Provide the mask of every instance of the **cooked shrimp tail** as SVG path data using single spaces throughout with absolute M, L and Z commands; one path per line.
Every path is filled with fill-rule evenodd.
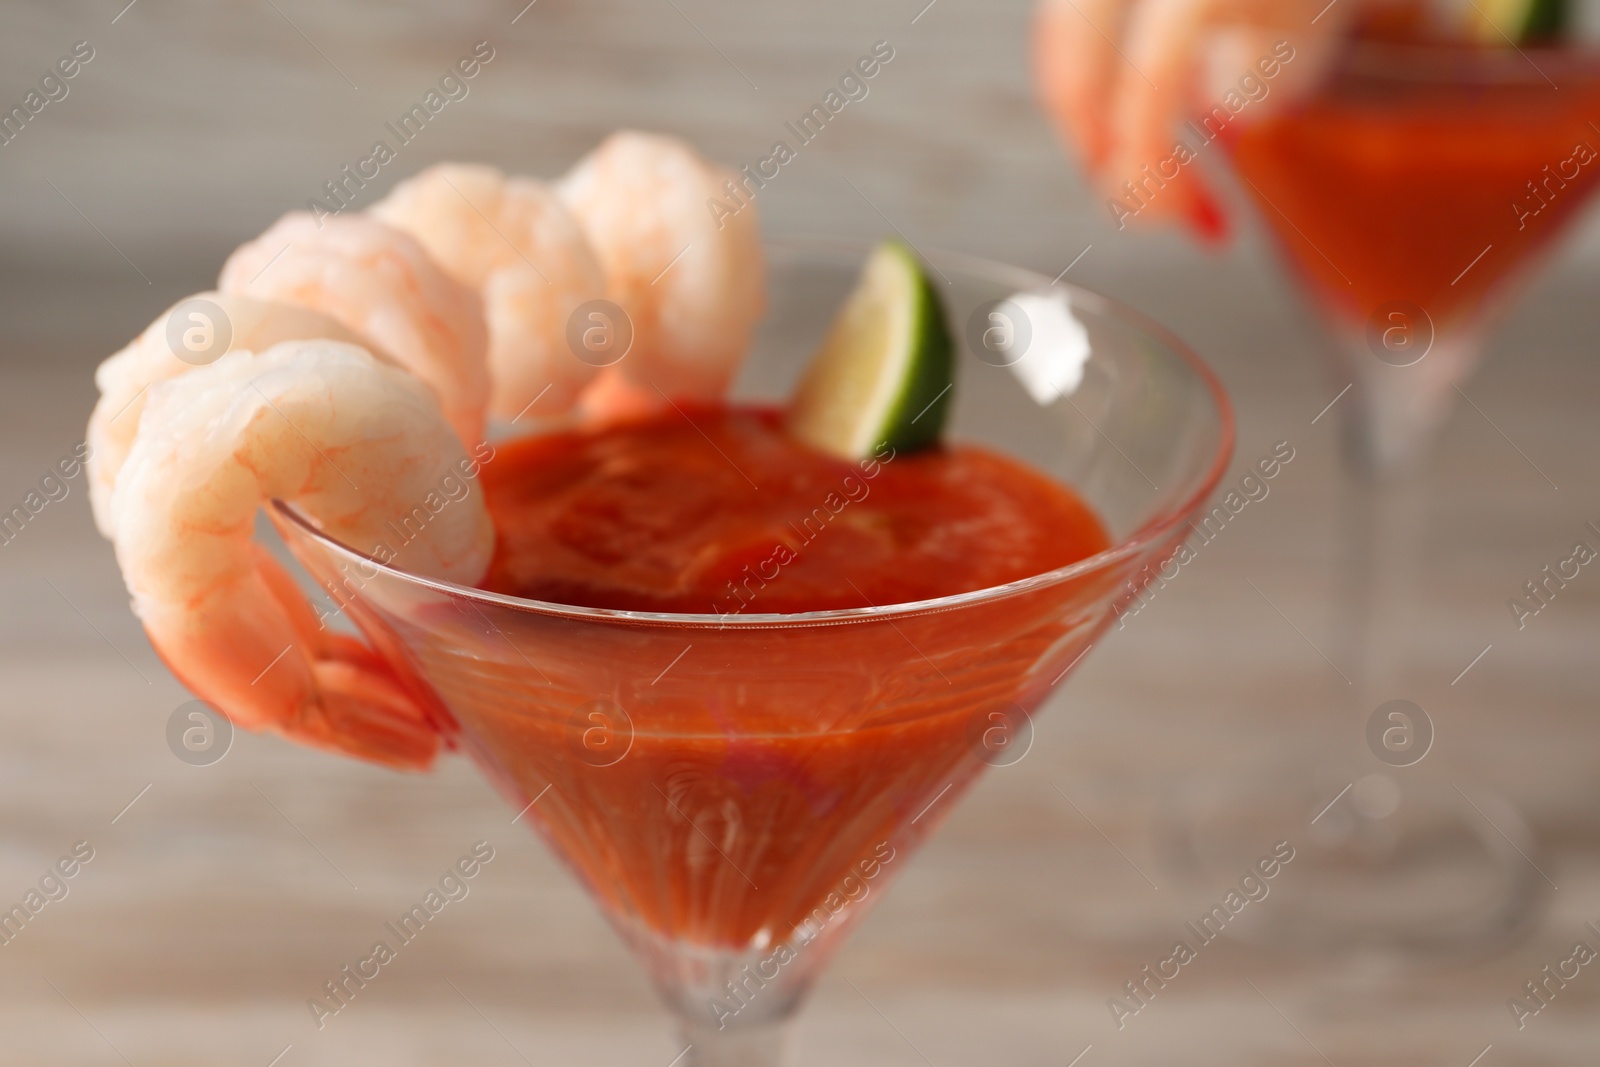
M 466 452 L 431 391 L 403 370 L 384 364 L 359 346 L 323 341 L 289 341 L 258 355 L 239 351 L 154 387 L 111 499 L 115 550 L 136 611 L 162 660 L 199 696 L 249 730 L 272 730 L 297 741 L 402 768 L 426 768 L 441 744 L 425 706 L 365 645 L 325 630 L 293 580 L 251 539 L 258 510 L 274 498 L 291 503 L 332 538 L 417 574 L 471 584 L 482 576 L 492 551 L 493 531 Z M 395 545 L 390 521 L 413 514 L 427 501 L 428 521 L 405 544 Z

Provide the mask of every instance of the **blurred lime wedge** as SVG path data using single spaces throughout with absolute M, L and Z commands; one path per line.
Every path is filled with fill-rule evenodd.
M 917 256 L 903 243 L 889 239 L 872 251 L 856 286 L 836 316 L 829 333 L 804 374 L 788 412 L 787 427 L 793 437 L 821 451 L 851 460 L 866 457 L 886 445 L 898 451 L 911 450 L 937 442 L 947 417 L 953 385 L 953 346 L 941 300 Z
M 1515 45 L 1559 38 L 1567 28 L 1570 14 L 1568 0 L 1474 0 L 1467 15 L 1473 36 L 1484 44 L 1503 44 L 1508 40 Z

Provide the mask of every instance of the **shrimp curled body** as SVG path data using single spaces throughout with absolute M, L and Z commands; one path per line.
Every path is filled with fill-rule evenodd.
M 1211 114 L 1240 76 L 1256 76 L 1257 64 L 1271 58 L 1294 60 L 1265 68 L 1278 72 L 1270 95 L 1254 105 L 1254 115 L 1304 96 L 1321 82 L 1357 14 L 1405 0 L 1349 0 L 1333 5 L 1324 0 L 1039 0 L 1032 29 L 1035 77 L 1044 106 L 1101 191 L 1115 202 L 1172 152 L 1182 120 Z M 1191 169 L 1148 203 L 1152 217 L 1185 220 L 1204 237 L 1219 238 L 1226 232 L 1226 216 L 1214 192 Z
M 719 219 L 707 206 L 734 180 L 675 138 L 622 132 L 608 139 L 556 186 L 507 176 L 489 167 L 440 165 L 403 184 L 371 213 L 323 217 L 294 211 L 228 257 L 215 291 L 179 304 L 101 366 L 95 378 L 103 394 L 91 419 L 93 505 L 98 526 L 110 537 L 136 612 L 158 654 L 189 689 L 243 727 L 400 768 L 429 767 L 443 741 L 434 698 L 364 642 L 326 630 L 293 577 L 252 538 L 258 513 L 269 501 L 285 501 L 332 539 L 412 574 L 472 587 L 484 577 L 495 535 L 475 471 L 493 455 L 481 441 L 488 412 L 514 419 L 548 393 L 539 418 L 571 408 L 600 423 L 684 401 L 714 402 L 728 389 L 764 309 L 764 265 L 753 207 Z M 597 350 L 578 351 L 570 337 L 580 310 L 603 297 L 622 308 L 632 342 L 611 363 Z M 396 528 L 409 533 L 397 552 L 388 541 Z M 227 325 L 226 343 L 200 327 Z
M 383 221 L 416 237 L 447 273 L 482 296 L 489 329 L 490 411 L 499 418 L 515 419 L 537 401 L 539 415 L 567 410 L 598 369 L 569 350 L 567 321 L 580 305 L 605 296 L 605 277 L 583 231 L 553 191 L 541 182 L 507 175 L 484 165 L 439 164 L 404 182 L 370 210 Z
M 217 286 L 222 291 L 319 310 L 370 342 L 433 389 L 445 413 L 464 443 L 480 441 L 490 385 L 486 363 L 487 331 L 478 294 L 450 278 L 414 238 L 367 215 L 340 215 L 318 221 L 306 212 L 290 212 L 259 237 L 237 249 L 225 263 Z
M 492 552 L 493 532 L 481 492 L 470 478 L 447 481 L 470 468 L 462 445 L 432 393 L 407 372 L 381 362 L 359 346 L 329 341 L 290 341 L 257 355 L 240 351 L 154 387 L 110 502 L 115 549 L 134 607 L 159 655 L 190 689 L 248 729 L 273 729 L 292 739 L 399 767 L 420 768 L 432 763 L 440 737 L 417 701 L 371 651 L 356 640 L 324 631 L 294 580 L 251 540 L 257 511 L 275 497 L 295 505 L 332 538 L 359 548 L 384 543 L 386 522 L 410 513 L 442 484 L 465 485 L 393 559 L 412 573 L 468 584 L 481 578 Z
M 584 405 L 595 415 L 606 418 L 618 406 L 665 405 L 662 396 L 714 402 L 728 389 L 750 344 L 755 324 L 765 310 L 765 267 L 754 205 L 719 220 L 706 205 L 724 198 L 738 175 L 702 160 L 685 141 L 662 135 L 623 131 L 611 135 L 557 184 L 558 192 L 582 225 L 605 270 L 610 297 L 626 312 L 632 323 L 633 347 L 626 357 L 598 381 Z
M 272 303 L 234 294 L 207 292 L 186 299 L 158 317 L 140 336 L 102 363 L 95 373 L 101 395 L 88 424 L 88 442 L 92 450 L 88 466 L 90 502 L 96 523 L 103 536 L 112 536 L 110 501 L 118 473 L 135 439 L 150 386 L 192 371 L 198 365 L 194 351 L 179 351 L 173 342 L 190 320 L 173 324 L 173 316 L 198 306 L 210 305 L 198 315 L 221 315 L 223 323 L 193 319 L 210 331 L 224 329 L 229 340 L 226 351 L 260 352 L 286 340 L 324 339 L 372 346 L 327 316 L 306 308 Z M 211 363 L 213 354 L 204 351 L 200 358 Z

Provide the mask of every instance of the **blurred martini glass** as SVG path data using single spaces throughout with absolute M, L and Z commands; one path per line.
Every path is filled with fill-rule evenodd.
M 1281 114 L 1242 124 L 1230 139 L 1232 163 L 1304 286 L 1330 326 L 1341 379 L 1354 384 L 1344 405 L 1350 457 L 1364 472 L 1401 475 L 1418 462 L 1451 408 L 1456 390 L 1481 358 L 1487 328 L 1527 271 L 1579 215 L 1600 183 L 1600 131 L 1589 116 L 1600 115 L 1600 55 L 1562 48 L 1525 49 L 1366 43 L 1357 45 L 1319 93 Z
M 1359 41 L 1315 94 L 1280 113 L 1240 124 L 1227 137 L 1232 166 L 1329 329 L 1329 357 L 1351 480 L 1343 664 L 1361 717 L 1395 711 L 1367 734 L 1372 754 L 1391 767 L 1410 766 L 1426 755 L 1432 729 L 1415 708 L 1387 703 L 1405 690 L 1401 670 L 1415 630 L 1406 625 L 1422 523 L 1421 463 L 1484 349 L 1487 329 L 1535 264 L 1582 213 L 1600 180 L 1600 57 L 1572 47 L 1526 48 Z M 1343 782 L 1357 783 L 1350 797 L 1311 827 L 1328 843 L 1325 900 L 1302 911 L 1278 909 L 1276 939 L 1324 946 L 1374 943 L 1411 950 L 1451 950 L 1489 945 L 1528 927 L 1548 882 L 1529 859 L 1533 843 L 1516 811 L 1490 797 L 1474 808 L 1468 799 L 1411 771 L 1395 772 L 1370 764 L 1321 781 L 1331 789 L 1310 802 L 1314 814 Z M 1451 861 L 1486 877 L 1438 881 Z
M 1072 316 L 1080 350 L 1062 352 L 1076 383 L 1039 371 L 1051 353 L 961 355 L 953 433 L 1017 455 L 1076 490 L 1104 522 L 1111 546 L 1072 565 L 997 587 L 928 601 L 787 614 L 685 614 L 601 609 L 530 600 L 417 578 L 378 564 L 325 536 L 281 504 L 276 519 L 291 548 L 318 580 L 336 591 L 376 647 L 435 707 L 440 721 L 574 873 L 637 956 L 682 1029 L 685 1064 L 752 1067 L 785 1062 L 787 1024 L 832 952 L 983 769 L 1020 760 L 1031 742 L 1031 714 L 1089 649 L 1138 570 L 1173 550 L 1225 467 L 1232 448 L 1232 417 L 1215 378 L 1175 339 L 1099 297 L 1021 270 L 939 254 L 928 260 L 947 285 L 941 295 L 955 322 L 977 321 L 980 337 L 1003 300 L 1014 318 L 1048 305 Z M 867 249 L 824 242 L 794 242 L 771 249 L 771 309 L 736 398 L 784 396 L 853 283 Z

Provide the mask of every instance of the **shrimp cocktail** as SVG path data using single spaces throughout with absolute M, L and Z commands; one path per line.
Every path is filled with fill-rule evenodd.
M 1037 28 L 1038 73 L 1045 103 L 1102 191 L 1109 216 L 1124 230 L 1135 221 L 1180 220 L 1209 240 L 1223 236 L 1230 216 L 1204 172 L 1228 164 L 1323 318 L 1339 387 L 1354 385 L 1345 420 L 1351 460 L 1376 475 L 1404 474 L 1420 462 L 1482 352 L 1485 329 L 1515 280 L 1582 216 L 1600 182 L 1600 50 L 1578 40 L 1574 0 L 1163 0 L 1093 0 L 1081 14 L 1071 0 L 1042 0 Z
M 1098 0 L 1042 0 L 1037 30 L 1040 84 L 1047 105 L 1103 193 L 1114 221 L 1181 219 L 1209 238 L 1219 237 L 1228 214 L 1205 176 L 1228 167 L 1318 314 L 1313 323 L 1327 367 L 1327 392 L 1311 406 L 1342 421 L 1349 475 L 1339 636 L 1333 654 L 1352 699 L 1335 725 L 1352 756 L 1371 769 L 1359 725 L 1390 700 L 1405 700 L 1434 668 L 1402 657 L 1416 642 L 1426 490 L 1416 477 L 1484 351 L 1489 325 L 1530 270 L 1584 215 L 1600 185 L 1600 53 L 1580 38 L 1576 4 L 1567 0 Z M 1525 859 L 1532 844 L 1486 831 L 1481 809 L 1453 790 L 1410 781 L 1404 800 L 1397 780 L 1346 766 L 1267 787 L 1277 799 L 1240 801 L 1238 808 L 1321 810 L 1331 789 L 1359 779 L 1385 798 L 1343 822 L 1320 821 L 1325 851 L 1300 862 L 1326 865 L 1322 884 L 1340 887 L 1283 924 L 1282 940 L 1341 948 L 1370 943 L 1433 951 L 1496 943 L 1530 928 L 1546 885 Z M 1400 902 L 1424 863 L 1452 864 L 1448 902 L 1415 909 Z M 1226 870 L 1246 846 L 1236 830 L 1232 846 L 1209 850 Z M 1307 754 L 1321 768 L 1337 740 L 1323 736 Z M 1493 872 L 1481 883 L 1459 877 L 1467 869 Z
M 403 183 L 367 215 L 288 216 L 229 258 L 217 289 L 183 301 L 99 369 L 102 397 L 92 419 L 94 507 L 154 648 L 185 685 L 241 726 L 401 769 L 427 769 L 444 749 L 468 753 L 586 886 L 680 1019 L 692 1064 L 780 1063 L 786 1023 L 835 947 L 983 768 L 1016 764 L 1033 744 L 1032 713 L 1091 646 L 1138 570 L 1173 545 L 1227 462 L 1232 424 L 1215 379 L 1177 343 L 1099 298 L 1018 269 L 886 243 L 761 242 L 753 204 L 732 215 L 714 210 L 738 180 L 670 137 L 619 132 L 553 185 L 474 166 L 439 165 Z M 292 551 L 354 628 L 330 619 L 252 533 L 264 506 Z

